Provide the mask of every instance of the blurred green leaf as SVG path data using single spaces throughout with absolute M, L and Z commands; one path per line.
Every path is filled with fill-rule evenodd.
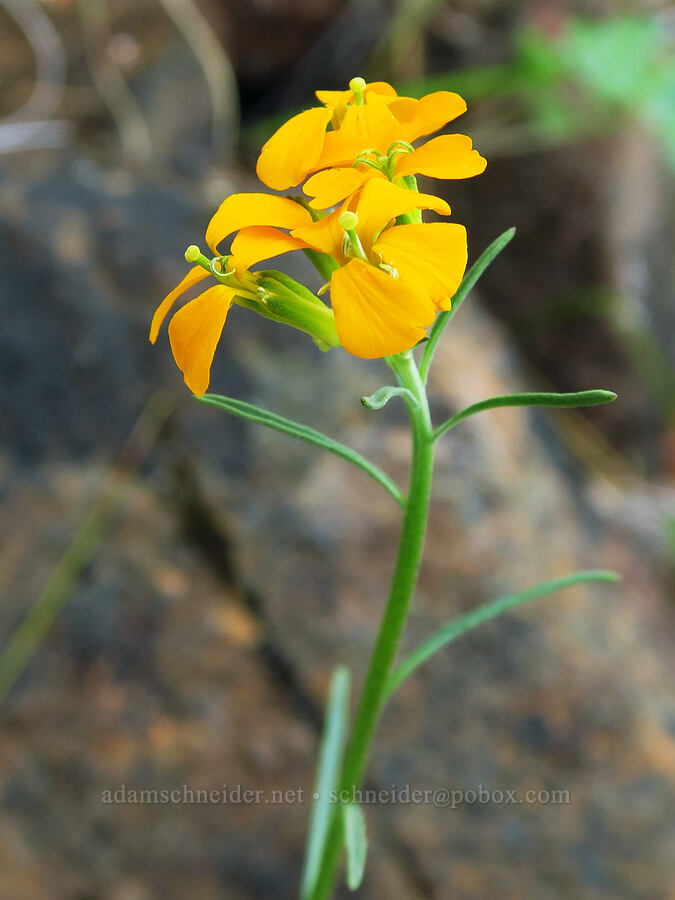
M 389 681 L 387 691 L 390 696 L 410 674 L 439 650 L 465 633 L 483 623 L 530 600 L 552 592 L 584 583 L 597 582 L 617 582 L 621 578 L 616 572 L 605 570 L 588 570 L 553 579 L 523 591 L 486 604 L 459 618 L 444 625 L 429 638 L 399 665 L 392 674 Z
M 371 410 L 378 410 L 382 408 L 395 396 L 400 396 L 417 405 L 417 401 L 412 392 L 405 388 L 393 386 L 384 386 L 372 394 L 361 398 L 362 405 Z
M 256 423 L 320 447 L 352 463 L 369 475 L 390 493 L 401 506 L 405 507 L 405 499 L 403 493 L 393 480 L 375 465 L 356 451 L 309 427 L 237 399 L 213 394 L 207 394 L 196 398 L 199 402 L 220 408 L 231 414 Z
M 471 405 L 447 420 L 435 430 L 434 435 L 435 440 L 463 420 L 474 414 L 491 409 L 505 407 L 532 406 L 575 408 L 607 404 L 616 400 L 617 396 L 614 392 L 603 390 L 589 390 L 575 393 L 558 393 L 538 392 L 520 393 L 489 398 Z
M 425 384 L 427 379 L 429 370 L 438 340 L 452 317 L 459 308 L 465 297 L 474 286 L 485 270 L 514 237 L 516 230 L 514 226 L 506 231 L 491 243 L 466 273 L 460 285 L 452 299 L 452 306 L 450 310 L 442 312 L 438 315 L 429 333 L 424 349 L 419 368 L 420 376 Z
M 357 890 L 362 881 L 365 867 L 368 843 L 367 839 L 365 818 L 361 807 L 354 803 L 349 803 L 343 808 L 345 849 L 346 853 L 347 873 L 346 882 L 351 891 Z
M 314 801 L 307 840 L 301 884 L 301 900 L 306 900 L 312 896 L 320 869 L 322 857 L 331 822 L 334 806 L 331 795 L 338 787 L 348 720 L 349 704 L 349 687 L 350 679 L 348 669 L 339 666 L 333 674 L 329 690 L 324 728 L 321 740 L 314 794 Z

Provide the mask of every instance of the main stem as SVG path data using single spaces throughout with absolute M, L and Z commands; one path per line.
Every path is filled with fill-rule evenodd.
M 381 624 L 364 684 L 344 762 L 340 784 L 340 797 L 351 797 L 360 785 L 368 760 L 372 741 L 386 698 L 388 680 L 392 670 L 416 585 L 424 546 L 433 468 L 433 432 L 426 393 L 411 351 L 388 359 L 401 385 L 413 394 L 415 401 L 406 401 L 412 428 L 413 445 L 408 496 L 388 603 Z M 326 900 L 332 894 L 343 844 L 343 831 L 340 803 L 336 803 L 317 884 L 311 900 Z

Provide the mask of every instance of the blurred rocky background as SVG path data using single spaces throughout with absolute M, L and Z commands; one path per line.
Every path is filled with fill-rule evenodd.
M 675 165 L 675 81 L 672 10 L 666 3 L 361 0 L 1 0 L 0 5 L 0 305 L 0 900 L 245 900 L 295 897 L 325 691 L 333 666 L 346 662 L 361 677 L 385 597 L 400 519 L 392 500 L 346 463 L 198 405 L 186 392 L 163 335 L 154 349 L 146 340 L 151 312 L 184 271 L 183 248 L 201 237 L 212 210 L 230 191 L 254 189 L 256 149 L 282 118 L 310 103 L 315 87 L 340 88 L 354 74 L 395 81 L 402 93 L 452 88 L 468 98 L 471 111 L 452 127 L 470 134 L 490 162 L 481 178 L 443 186 L 456 220 L 468 224 L 472 258 L 503 229 L 516 224 L 518 236 L 488 272 L 446 334 L 430 380 L 438 419 L 491 394 L 527 389 L 613 388 L 620 400 L 588 412 L 501 410 L 473 417 L 442 442 L 424 571 L 406 642 L 410 647 L 459 611 L 579 567 L 616 567 L 624 582 L 560 593 L 484 626 L 442 652 L 405 684 L 383 720 L 368 787 L 568 793 L 569 803 L 375 804 L 366 808 L 371 847 L 362 898 L 661 900 L 672 896 L 673 830 L 672 563 L 675 544 L 673 403 L 673 169 Z M 303 336 L 236 309 L 225 328 L 211 388 L 297 418 L 359 448 L 403 482 L 408 452 L 404 415 L 394 402 L 379 413 L 363 410 L 358 399 L 388 380 L 386 366 L 317 350 Z M 230 803 L 121 803 L 134 790 L 221 790 L 228 785 Z M 260 803 L 236 803 L 236 786 L 264 792 Z M 293 272 L 319 285 L 300 259 Z M 269 803 L 273 791 L 291 791 L 284 803 Z

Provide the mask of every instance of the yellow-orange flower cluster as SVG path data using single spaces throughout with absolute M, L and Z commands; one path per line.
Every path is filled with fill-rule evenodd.
M 191 255 L 198 263 L 165 299 L 154 315 L 150 337 L 154 343 L 160 326 L 176 299 L 191 286 L 212 274 L 219 282 L 181 308 L 171 319 L 169 335 L 174 355 L 189 387 L 199 395 L 207 390 L 212 359 L 232 302 L 263 309 L 270 292 L 259 288 L 252 265 L 286 252 L 301 249 L 313 254 L 325 276 L 339 342 L 349 353 L 366 358 L 387 356 L 407 350 L 423 338 L 438 310 L 447 309 L 463 275 L 467 260 L 466 230 L 460 224 L 422 221 L 421 210 L 430 210 L 447 217 L 451 209 L 441 197 L 417 192 L 416 174 L 451 180 L 479 175 L 487 165 L 466 135 L 441 134 L 416 148 L 411 143 L 438 130 L 467 110 L 465 102 L 456 94 L 441 90 L 418 100 L 399 96 L 389 84 L 354 78 L 348 91 L 317 91 L 321 106 L 301 112 L 282 125 L 262 148 L 256 171 L 262 183 L 279 192 L 303 184 L 306 200 L 261 193 L 233 194 L 222 203 L 206 229 L 206 241 L 215 259 Z M 219 245 L 235 234 L 228 256 L 220 256 Z M 326 347 L 337 344 L 322 325 L 321 340 Z M 327 308 L 316 297 L 316 308 L 325 314 Z M 310 302 L 309 325 L 303 328 L 313 334 Z M 294 324 L 293 315 L 276 317 Z

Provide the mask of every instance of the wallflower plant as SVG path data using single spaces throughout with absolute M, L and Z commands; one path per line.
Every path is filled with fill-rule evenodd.
M 320 749 L 315 791 L 300 889 L 301 900 L 322 900 L 332 895 L 341 857 L 345 856 L 347 885 L 357 889 L 365 866 L 367 841 L 364 815 L 354 798 L 367 766 L 372 740 L 386 701 L 406 677 L 433 654 L 471 628 L 527 600 L 581 582 L 617 580 L 616 573 L 599 570 L 577 572 L 491 602 L 442 627 L 407 658 L 397 663 L 399 646 L 418 578 L 423 549 L 432 482 L 434 447 L 439 438 L 470 415 L 495 407 L 528 405 L 574 407 L 609 403 L 617 395 L 600 389 L 575 393 L 522 393 L 484 399 L 434 427 L 426 391 L 428 372 L 441 334 L 484 270 L 514 237 L 514 228 L 499 236 L 467 271 L 467 229 L 447 219 L 452 212 L 444 198 L 418 191 L 416 175 L 452 180 L 480 175 L 487 163 L 464 134 L 441 134 L 417 146 L 413 144 L 444 127 L 467 109 L 460 96 L 443 90 L 418 99 L 400 97 L 390 85 L 356 77 L 345 91 L 317 91 L 321 105 L 302 112 L 283 124 L 263 146 L 256 169 L 261 181 L 275 191 L 295 190 L 294 194 L 240 193 L 227 197 L 211 219 L 204 236 L 211 256 L 192 244 L 184 255 L 193 266 L 159 306 L 151 323 L 150 340 L 154 343 L 164 320 L 185 291 L 206 281 L 209 286 L 172 315 L 168 329 L 173 355 L 188 387 L 203 402 L 328 450 L 360 467 L 390 493 L 404 513 L 398 551 L 388 599 L 353 719 L 349 721 L 349 673 L 338 666 L 331 682 Z M 397 381 L 362 399 L 364 407 L 379 411 L 395 396 L 404 401 L 412 429 L 412 452 L 407 492 L 358 452 L 310 428 L 236 399 L 207 393 L 212 361 L 231 307 L 239 306 L 308 334 L 322 351 L 338 349 L 362 358 L 383 358 Z M 253 268 L 274 256 L 302 250 L 316 266 L 325 284 L 316 293 L 280 271 Z M 423 211 L 432 211 L 443 220 L 424 222 Z M 227 253 L 220 247 L 231 238 Z

